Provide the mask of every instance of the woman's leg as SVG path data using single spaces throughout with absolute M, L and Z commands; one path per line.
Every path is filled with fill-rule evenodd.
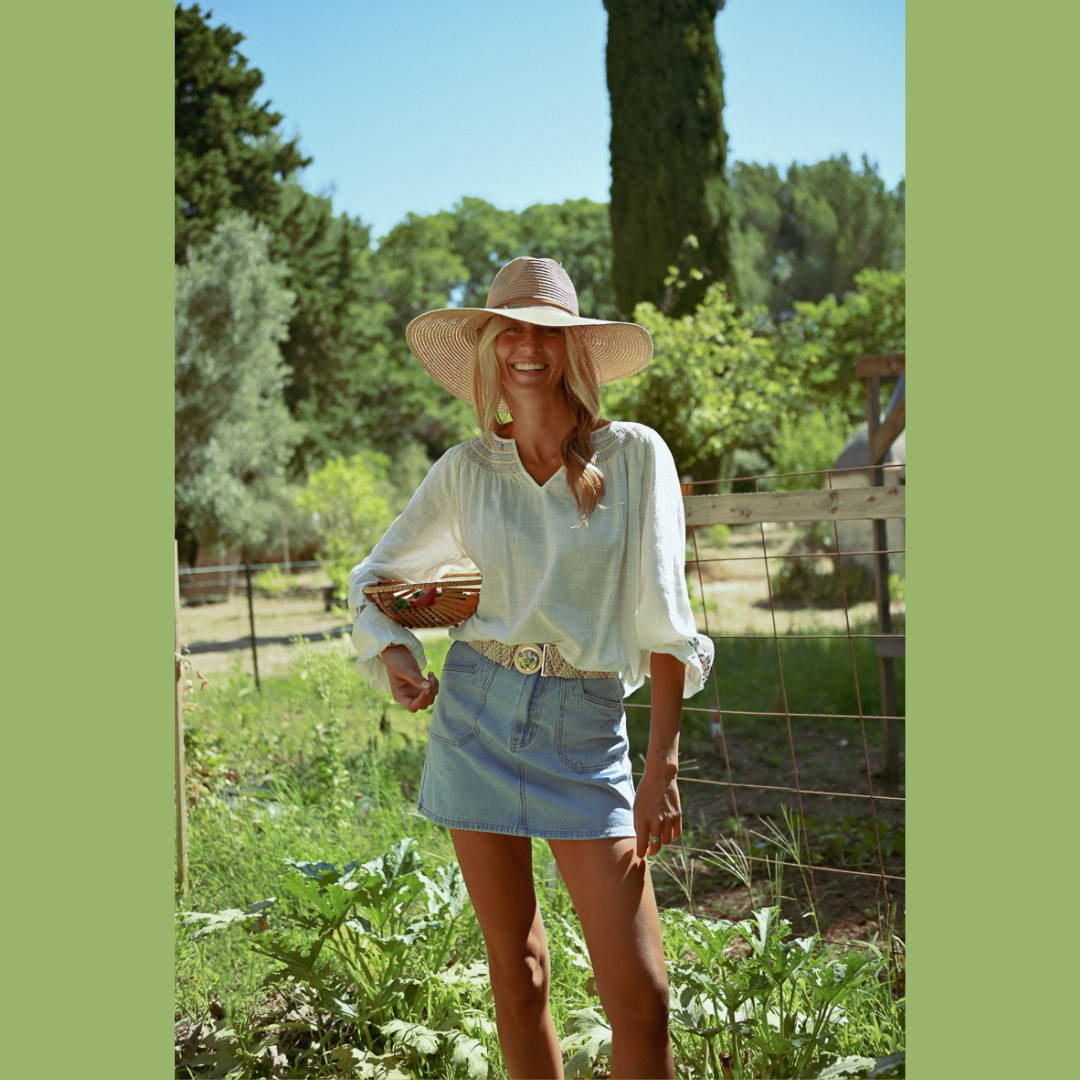
M 583 927 L 604 1012 L 613 1029 L 611 1072 L 612 1078 L 675 1078 L 668 1024 L 669 996 L 659 920 L 651 880 L 645 860 L 636 857 L 634 838 L 589 840 L 550 840 L 550 846 Z
M 547 944 L 533 883 L 531 842 L 530 838 L 463 830 L 450 830 L 458 860 L 486 943 L 500 1044 L 509 1076 L 518 1080 L 563 1077 L 561 1052 L 549 1009 L 550 966 Z

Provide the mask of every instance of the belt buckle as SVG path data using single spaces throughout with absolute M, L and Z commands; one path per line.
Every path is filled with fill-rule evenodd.
M 545 650 L 543 646 L 533 643 L 525 643 L 517 646 L 514 650 L 512 664 L 522 674 L 529 675 L 543 669 L 545 658 Z

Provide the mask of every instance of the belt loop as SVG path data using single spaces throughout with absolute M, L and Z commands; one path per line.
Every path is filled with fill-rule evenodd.
M 549 673 L 547 669 L 548 659 L 548 644 L 543 644 L 542 648 L 543 654 L 540 675 L 543 677 L 548 677 Z

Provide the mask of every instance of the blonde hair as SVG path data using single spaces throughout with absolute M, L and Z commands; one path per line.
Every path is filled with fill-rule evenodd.
M 594 449 L 592 435 L 599 413 L 598 376 L 582 332 L 577 327 L 562 327 L 566 343 L 567 363 L 563 378 L 563 384 L 574 424 L 560 446 L 560 458 L 566 470 L 567 480 L 583 518 L 587 520 L 598 505 L 605 491 L 604 476 L 593 462 Z M 495 339 L 514 319 L 495 314 L 482 328 L 478 338 L 473 377 L 473 405 L 484 432 L 493 432 L 500 422 L 499 403 L 504 398 L 495 351 Z

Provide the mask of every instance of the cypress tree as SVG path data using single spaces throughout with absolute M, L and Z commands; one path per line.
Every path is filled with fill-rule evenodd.
M 613 245 L 613 279 L 618 308 L 629 317 L 636 303 L 648 300 L 674 315 L 694 310 L 709 285 L 720 280 L 734 293 L 729 250 L 731 198 L 725 170 L 726 136 L 722 121 L 723 75 L 713 23 L 725 0 L 603 0 L 608 14 L 606 73 L 611 105 L 611 188 L 610 211 Z M 680 290 L 666 287 L 664 281 L 672 264 L 678 265 L 686 287 Z M 691 233 L 698 241 L 696 249 L 683 241 Z

